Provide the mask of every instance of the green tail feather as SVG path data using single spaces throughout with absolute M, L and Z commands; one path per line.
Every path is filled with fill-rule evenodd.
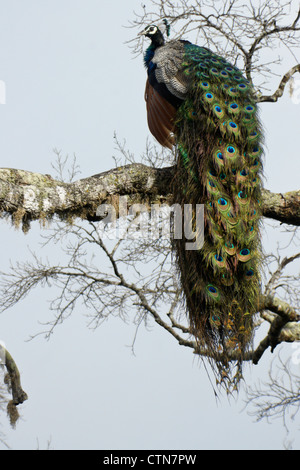
M 198 251 L 185 251 L 185 239 L 174 242 L 192 330 L 199 344 L 221 369 L 228 362 L 233 351 L 241 363 L 251 342 L 253 329 L 253 315 L 257 312 L 260 287 L 260 255 L 261 251 L 259 231 L 261 188 L 260 176 L 262 168 L 262 133 L 257 114 L 257 109 L 252 87 L 237 68 L 206 49 L 187 44 L 184 63 L 185 73 L 190 77 L 194 85 L 189 95 L 177 112 L 176 132 L 178 144 L 177 151 L 177 170 L 174 185 L 174 202 L 182 204 L 205 204 L 205 240 L 203 248 Z

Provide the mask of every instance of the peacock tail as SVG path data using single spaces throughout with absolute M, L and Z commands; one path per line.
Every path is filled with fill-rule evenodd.
M 253 339 L 254 316 L 258 309 L 261 251 L 259 227 L 260 215 L 262 156 L 262 133 L 253 88 L 238 68 L 206 48 L 197 46 L 185 41 L 170 41 L 165 43 L 161 32 L 154 24 L 146 28 L 143 33 L 153 40 L 144 57 L 148 72 L 146 96 L 149 129 L 161 144 L 170 148 L 175 144 L 176 168 L 173 186 L 174 203 L 184 205 L 204 204 L 204 245 L 196 250 L 187 250 L 185 238 L 172 240 L 185 299 L 191 330 L 198 343 L 199 351 L 213 360 L 219 371 L 228 370 L 232 357 L 241 365 Z M 193 229 L 197 230 L 194 210 Z

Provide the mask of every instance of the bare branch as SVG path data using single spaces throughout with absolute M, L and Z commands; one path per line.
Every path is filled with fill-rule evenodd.
M 292 326 L 297 330 L 297 334 L 293 339 L 294 342 L 299 336 L 300 330 L 300 323 L 299 325 L 300 316 L 291 306 L 279 299 L 269 296 L 262 296 L 260 303 L 261 307 L 261 310 L 269 310 L 277 315 L 270 321 L 271 325 L 267 335 L 260 343 L 253 353 L 253 363 L 257 364 L 266 350 L 271 346 L 271 352 L 273 352 L 276 346 L 285 338 L 291 338 L 290 334 L 282 332 L 286 328 L 291 332 L 291 324 L 288 328 L 286 325 L 292 322 L 297 324 Z
M 280 97 L 282 97 L 286 85 L 291 78 L 296 72 L 300 72 L 300 64 L 298 64 L 292 68 L 283 76 L 277 89 L 273 94 L 274 95 L 263 96 L 259 96 L 257 99 L 258 102 L 277 102 Z
M 273 296 L 275 295 L 275 291 L 278 286 L 279 279 L 281 278 L 283 270 L 285 269 L 285 267 L 300 257 L 300 253 L 298 253 L 294 255 L 289 257 L 285 257 L 284 259 L 280 261 L 278 266 L 277 268 L 270 278 L 266 286 L 265 291 L 265 295 L 269 297 L 269 296 Z

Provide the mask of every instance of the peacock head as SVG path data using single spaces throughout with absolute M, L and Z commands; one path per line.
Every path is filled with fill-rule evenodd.
M 164 44 L 164 38 L 162 33 L 158 27 L 158 26 L 155 25 L 154 24 L 147 26 L 143 31 L 139 33 L 140 36 L 144 36 L 149 38 L 150 40 L 151 38 L 152 43 L 158 46 Z
M 163 20 L 162 26 L 158 26 L 154 24 L 148 25 L 143 31 L 139 33 L 140 36 L 144 36 L 149 38 L 155 46 L 159 46 L 163 45 L 165 41 L 164 38 L 163 33 L 166 32 L 167 36 L 169 36 L 170 26 L 167 21 L 168 20 Z

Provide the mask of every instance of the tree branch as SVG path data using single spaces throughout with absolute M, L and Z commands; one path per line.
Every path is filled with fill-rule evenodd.
M 287 303 L 281 300 L 271 296 L 262 296 L 260 303 L 261 305 L 261 310 L 269 310 L 277 315 L 273 319 L 269 318 L 270 323 L 271 323 L 269 331 L 267 335 L 260 343 L 253 353 L 252 361 L 256 365 L 268 347 L 271 347 L 271 352 L 273 352 L 277 345 L 283 341 L 287 341 L 289 342 L 298 340 L 300 337 L 300 325 L 299 323 L 300 317 L 294 309 Z
M 3 217 L 10 215 L 15 225 L 22 224 L 23 230 L 28 231 L 30 220 L 38 220 L 42 221 L 50 220 L 55 215 L 64 220 L 71 220 L 76 217 L 92 220 L 100 220 L 96 213 L 98 207 L 103 204 L 110 204 L 115 208 L 117 217 L 119 214 L 119 196 L 126 196 L 126 202 L 128 210 L 133 204 L 140 203 L 150 208 L 151 204 L 157 204 L 170 203 L 171 199 L 170 184 L 174 175 L 173 167 L 161 168 L 154 168 L 138 163 L 123 166 L 71 183 L 66 183 L 55 180 L 48 175 L 43 175 L 22 170 L 8 169 L 0 169 L 0 208 Z M 281 222 L 298 226 L 300 225 L 300 191 L 293 191 L 283 194 L 263 190 L 262 206 L 263 216 L 277 220 Z
M 27 395 L 24 391 L 21 386 L 20 374 L 17 366 L 14 360 L 8 351 L 1 345 L 1 349 L 4 350 L 5 361 L 5 365 L 8 373 L 10 386 L 11 387 L 12 397 L 13 403 L 16 405 L 21 404 L 28 399 Z
M 0 345 L 0 355 L 6 368 L 7 372 L 5 377 L 5 381 L 12 396 L 12 399 L 8 402 L 7 407 L 7 413 L 10 419 L 10 422 L 13 428 L 14 427 L 19 417 L 19 414 L 17 410 L 17 405 L 21 404 L 28 399 L 26 392 L 22 389 L 19 370 L 12 356 L 3 345 Z
M 262 96 L 258 97 L 257 102 L 277 102 L 279 98 L 283 95 L 285 87 L 288 82 L 295 73 L 300 72 L 300 64 L 298 64 L 292 68 L 285 74 L 281 80 L 279 85 L 276 91 L 271 95 Z

